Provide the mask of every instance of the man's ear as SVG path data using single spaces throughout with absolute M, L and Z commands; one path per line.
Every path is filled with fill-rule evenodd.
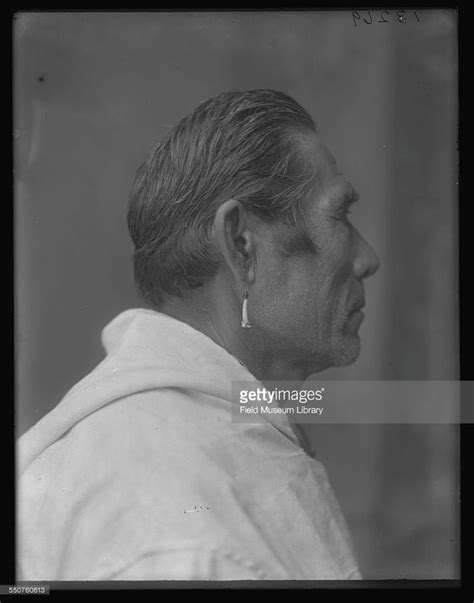
M 240 283 L 249 284 L 254 280 L 256 255 L 255 238 L 250 229 L 248 213 L 239 201 L 231 199 L 220 205 L 216 213 L 213 225 L 213 230 L 216 242 L 226 263 Z

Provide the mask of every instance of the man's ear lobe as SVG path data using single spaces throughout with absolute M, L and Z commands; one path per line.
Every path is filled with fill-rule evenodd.
M 249 217 L 247 211 L 239 201 L 231 199 L 220 205 L 215 215 L 213 227 L 216 242 L 227 265 L 241 282 L 250 283 L 254 277 L 255 249 L 255 243 L 254 236 L 249 227 Z

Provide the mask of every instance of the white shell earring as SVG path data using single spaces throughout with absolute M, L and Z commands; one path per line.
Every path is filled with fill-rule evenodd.
M 252 326 L 249 321 L 248 318 L 248 292 L 245 292 L 244 297 L 242 309 L 242 314 L 241 327 L 244 328 L 251 328 Z

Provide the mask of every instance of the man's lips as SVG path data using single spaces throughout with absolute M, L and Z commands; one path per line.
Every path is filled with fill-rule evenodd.
M 349 315 L 362 310 L 365 306 L 365 300 L 353 306 L 349 313 Z
M 351 328 L 356 329 L 358 328 L 364 319 L 365 316 L 362 309 L 366 304 L 360 303 L 353 307 L 353 308 L 347 317 L 348 324 L 351 325 Z

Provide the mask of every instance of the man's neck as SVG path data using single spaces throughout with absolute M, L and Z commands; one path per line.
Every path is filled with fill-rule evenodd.
M 250 332 L 250 329 L 243 329 L 240 324 L 240 316 L 241 308 L 229 303 L 220 305 L 215 303 L 215 295 L 212 299 L 203 291 L 191 298 L 175 298 L 167 300 L 158 310 L 187 324 L 206 335 L 240 361 L 249 371 L 256 378 L 264 384 L 273 381 L 304 381 L 310 373 L 316 372 L 313 367 L 311 371 L 302 363 L 295 362 L 293 358 L 280 358 L 275 355 L 273 346 L 266 346 L 264 339 L 259 334 Z M 226 308 L 225 312 L 220 308 Z

